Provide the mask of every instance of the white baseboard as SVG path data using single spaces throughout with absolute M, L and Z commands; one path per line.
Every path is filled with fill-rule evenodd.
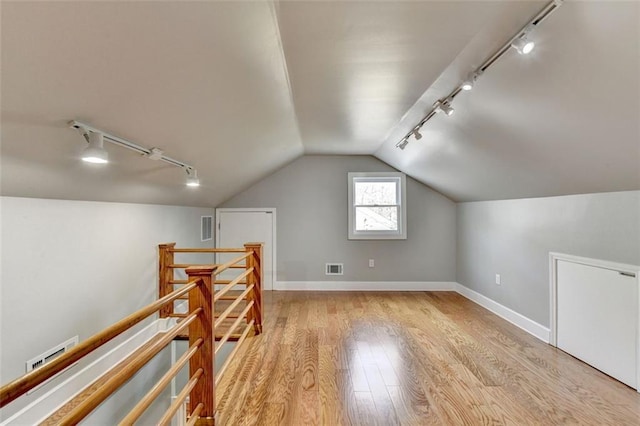
M 173 319 L 158 319 L 153 322 L 91 363 L 80 370 L 10 417 L 0 423 L 0 426 L 13 425 L 39 424 L 71 398 L 81 392 L 84 388 L 125 358 L 130 355 L 153 336 L 168 329 Z
M 457 283 L 453 282 L 444 282 L 426 281 L 422 282 L 404 281 L 303 281 L 279 281 L 274 283 L 274 290 L 289 291 L 455 291 Z
M 485 296 L 458 283 L 456 283 L 455 291 L 461 295 L 474 302 L 534 336 L 546 343 L 549 343 L 550 335 L 550 329 L 516 312 L 509 308 L 504 306 Z

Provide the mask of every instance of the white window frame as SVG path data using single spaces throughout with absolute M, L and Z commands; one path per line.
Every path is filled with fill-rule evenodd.
M 406 178 L 405 174 L 398 172 L 348 172 L 348 240 L 374 240 L 397 239 L 407 239 L 406 189 Z M 359 181 L 367 181 L 396 182 L 399 187 L 397 192 L 398 196 L 398 230 L 394 231 L 373 230 L 363 231 L 356 231 L 355 226 L 355 216 L 356 206 L 354 201 L 355 183 Z

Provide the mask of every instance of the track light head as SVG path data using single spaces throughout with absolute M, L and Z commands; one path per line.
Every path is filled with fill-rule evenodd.
M 449 100 L 445 99 L 446 100 L 440 100 L 436 102 L 435 106 L 436 112 L 441 112 L 448 116 L 450 116 L 454 113 L 454 109 L 451 105 L 451 103 Z
M 475 72 L 470 74 L 462 84 L 460 88 L 465 91 L 469 91 L 472 90 L 479 75 L 477 72 Z
M 408 139 L 403 139 L 401 142 L 396 145 L 396 146 L 402 150 L 404 150 L 408 144 L 409 143 Z
M 420 133 L 420 129 L 417 129 L 413 131 L 414 138 L 417 140 L 423 139 L 421 138 L 423 137 L 422 134 Z
M 529 39 L 528 35 L 526 34 L 514 41 L 510 46 L 518 51 L 518 53 L 522 55 L 526 55 L 532 52 L 535 46 L 535 42 Z
M 82 133 L 86 138 L 88 133 L 89 145 L 83 152 L 82 160 L 89 163 L 99 164 L 103 164 L 108 163 L 108 152 L 104 148 L 104 135 L 98 132 L 86 132 L 86 131 Z
M 194 169 L 187 168 L 186 170 L 187 176 L 186 185 L 190 187 L 196 187 L 200 186 L 200 182 L 197 176 L 197 171 Z

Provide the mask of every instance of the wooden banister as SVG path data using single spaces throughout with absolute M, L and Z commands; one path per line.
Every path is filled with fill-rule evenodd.
M 172 248 L 171 251 L 175 253 L 241 253 L 245 252 L 245 248 Z
M 204 406 L 201 402 L 200 404 L 198 404 L 189 417 L 188 422 L 187 420 L 186 426 L 194 426 L 199 419 L 200 412 L 201 412 Z
M 190 375 L 195 375 L 197 371 L 201 371 L 202 377 L 194 383 L 190 392 L 190 406 L 196 406 L 202 402 L 203 406 L 199 423 L 213 422 L 215 411 L 215 393 L 214 328 L 213 323 L 215 314 L 214 310 L 213 295 L 214 291 L 213 274 L 216 268 L 211 266 L 198 266 L 185 269 L 190 280 L 202 280 L 202 285 L 193 291 L 189 293 L 189 309 L 203 309 L 198 317 L 189 329 L 189 342 L 191 347 L 199 339 L 203 339 L 202 345 L 190 360 Z
M 216 346 L 215 351 L 215 355 L 217 355 L 219 351 L 228 340 L 240 323 L 246 316 L 249 311 L 252 307 L 254 303 L 253 301 L 250 301 L 240 315 L 238 315 L 236 320 L 229 328 L 225 334 L 221 337 Z
M 176 362 L 167 372 L 148 392 L 119 424 L 121 426 L 126 426 L 133 425 L 153 402 L 170 383 L 171 381 L 191 358 L 199 348 L 203 341 L 202 339 L 198 339 Z
M 202 368 L 199 368 L 191 377 L 185 386 L 177 396 L 166 412 L 164 414 L 157 424 L 164 426 L 170 424 L 171 420 L 179 408 L 184 402 L 188 396 L 200 381 L 204 373 Z M 203 419 L 199 416 L 196 425 Z M 205 411 L 206 406 L 203 403 L 203 407 L 201 411 Z M 202 404 L 201 401 L 198 405 Z
M 159 270 L 158 274 L 159 286 L 159 290 L 158 297 L 161 298 L 173 291 L 173 287 L 170 282 L 174 279 L 174 270 L 169 268 L 166 266 L 174 263 L 174 255 L 172 250 L 175 248 L 176 242 L 173 243 L 159 244 L 159 264 L 158 262 Z M 170 304 L 163 307 L 160 311 L 160 318 L 167 318 L 174 310 L 174 305 Z
M 237 264 L 245 259 L 246 259 L 252 254 L 248 252 L 242 255 L 223 264 L 219 265 L 216 271 L 216 274 L 219 274 L 227 269 L 232 268 L 245 268 L 245 265 L 237 265 Z
M 224 312 L 217 317 L 213 328 L 218 328 L 222 323 L 231 313 L 235 307 L 237 307 L 239 303 L 245 299 L 245 297 L 253 291 L 254 287 L 255 286 L 251 285 L 246 288 L 240 296 L 226 308 Z
M 79 360 L 86 355 L 92 352 L 160 309 L 198 286 L 198 282 L 194 281 L 163 297 L 119 321 L 113 325 L 82 342 L 63 355 L 47 364 L 15 380 L 0 388 L 0 407 L 4 406 L 51 377 Z
M 253 269 L 252 274 L 247 277 L 247 283 L 254 286 L 254 291 L 250 293 L 248 301 L 254 300 L 254 304 L 251 312 L 247 317 L 247 323 L 253 321 L 256 333 L 258 334 L 262 332 L 262 285 L 263 271 L 262 267 L 263 245 L 262 243 L 247 243 L 244 245 L 248 255 L 250 254 L 246 261 L 246 270 Z
M 254 325 L 253 319 L 245 328 L 232 351 L 228 356 L 224 363 L 218 372 L 215 379 L 215 386 L 218 386 L 226 370 L 231 363 L 237 353 L 238 353 L 239 349 Z
M 233 280 L 232 280 L 224 287 L 216 292 L 214 296 L 214 302 L 220 301 L 222 297 L 234 287 L 239 284 L 241 280 L 245 279 L 247 276 L 253 272 L 253 269 L 249 269 L 244 272 Z M 235 300 L 236 298 L 231 299 Z
M 128 380 L 143 366 L 156 355 L 165 347 L 185 328 L 195 321 L 201 313 L 201 308 L 196 310 L 187 318 L 175 326 L 168 332 L 158 339 L 149 347 L 141 353 L 130 363 L 107 380 L 101 387 L 97 389 L 88 397 L 75 407 L 59 421 L 59 425 L 76 425 L 97 407 L 101 403 L 106 399 L 117 389 Z

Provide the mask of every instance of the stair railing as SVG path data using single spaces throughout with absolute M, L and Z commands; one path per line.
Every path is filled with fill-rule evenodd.
M 166 331 L 157 334 L 137 350 L 126 363 L 119 364 L 100 377 L 101 385 L 97 387 L 89 385 L 61 409 L 48 418 L 43 424 L 76 425 L 126 382 L 149 361 L 171 342 L 187 332 L 190 347 L 136 405 L 120 424 L 131 425 L 137 420 L 185 365 L 189 363 L 189 380 L 160 420 L 158 424 L 168 424 L 188 396 L 190 405 L 193 409 L 187 420 L 188 425 L 206 425 L 214 423 L 216 411 L 215 388 L 250 332 L 261 333 L 262 327 L 261 263 L 262 253 L 262 243 L 247 243 L 244 249 L 175 249 L 175 243 L 160 245 L 160 286 L 159 299 L 87 339 L 54 360 L 1 387 L 0 392 L 0 408 L 5 406 L 70 366 L 145 319 L 159 311 L 161 318 L 177 317 L 177 323 Z M 173 262 L 173 253 L 187 253 L 242 252 L 242 256 L 221 265 L 178 265 Z M 216 376 L 215 357 L 224 343 L 233 340 L 238 342 Z M 230 268 L 241 268 L 245 271 L 232 280 L 216 280 L 216 276 Z M 188 300 L 188 313 L 176 314 L 173 307 L 176 300 Z M 189 279 L 178 282 L 173 279 L 173 270 L 183 267 Z M 230 305 L 219 315 L 215 315 L 215 303 L 222 300 L 231 301 Z M 226 296 L 234 287 L 243 284 L 246 289 L 236 297 Z M 242 301 L 248 302 L 239 315 L 232 314 Z M 247 324 L 239 334 L 232 334 L 245 318 Z M 222 327 L 224 320 L 235 319 L 233 323 L 225 332 Z M 215 284 L 226 284 L 216 293 Z M 172 289 L 175 284 L 181 285 L 179 289 Z M 220 336 L 216 336 L 216 330 L 221 331 Z

